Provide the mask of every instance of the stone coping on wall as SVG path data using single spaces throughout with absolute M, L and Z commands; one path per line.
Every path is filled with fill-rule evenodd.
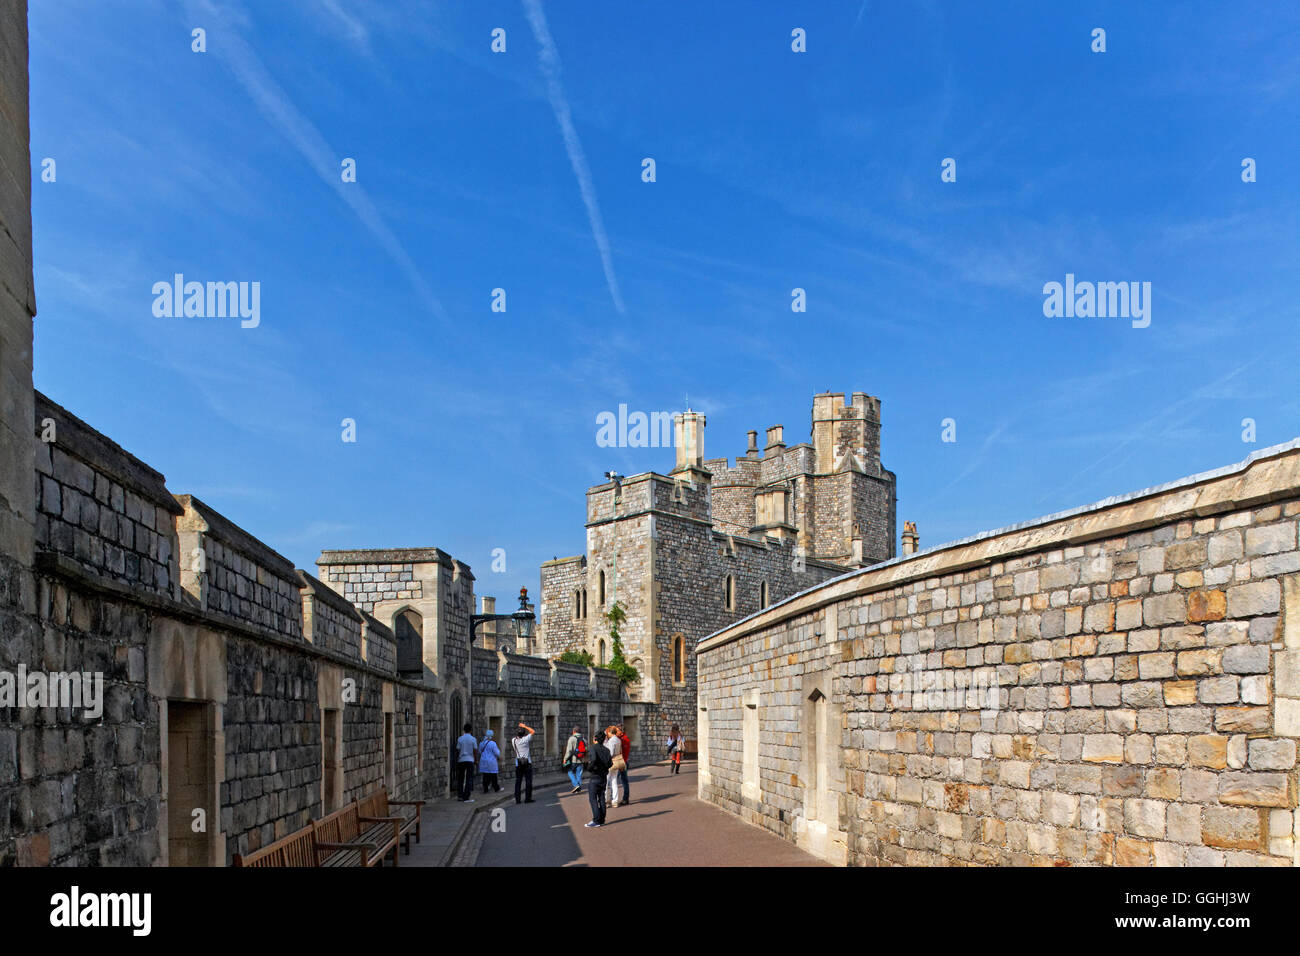
M 586 558 L 585 554 L 581 554 L 562 558 L 555 558 L 541 563 L 540 567 L 544 567 L 560 565 L 578 561 L 582 561 Z
M 298 585 L 297 571 L 292 562 L 243 529 L 201 500 L 190 494 L 174 496 L 186 511 L 192 510 L 201 517 L 207 526 L 206 534 L 254 559 L 260 566 L 285 580 Z
M 246 621 L 211 610 L 204 611 L 166 596 L 150 592 L 143 592 L 110 579 L 93 574 L 65 556 L 53 552 L 43 551 L 36 554 L 35 567 L 37 572 L 68 580 L 85 589 L 181 620 L 209 628 L 229 631 L 238 635 L 289 649 L 355 670 L 367 672 L 386 681 L 422 690 L 433 690 L 435 685 L 405 679 L 365 661 L 325 649 L 302 640 L 297 640 Z
M 633 475 L 622 477 L 618 483 L 611 481 L 591 486 L 587 490 L 587 496 L 611 490 L 621 485 L 625 489 L 632 484 L 639 484 L 656 480 L 672 485 L 676 485 L 680 479 L 654 471 L 647 471 Z M 692 468 L 691 472 L 712 478 L 710 473 L 699 468 Z
M 589 681 L 594 678 L 617 679 L 612 670 L 596 666 L 586 666 L 552 658 L 548 658 L 489 649 L 476 646 L 472 648 L 472 654 L 482 660 L 490 659 L 499 663 L 504 656 L 507 665 L 515 664 L 551 671 L 567 670 L 572 673 L 581 673 L 587 676 Z M 618 699 L 628 699 L 625 694 Z M 537 696 L 523 693 L 523 696 Z
M 368 629 L 375 632 L 379 636 L 395 643 L 395 634 L 392 629 L 370 613 L 364 610 L 358 609 L 362 620 Z
M 462 573 L 474 577 L 468 564 L 458 560 L 440 549 L 431 547 L 419 548 L 373 549 L 327 549 L 322 551 L 316 562 L 317 566 L 348 565 L 437 563 L 449 568 L 459 564 Z
M 327 605 L 344 615 L 360 623 L 364 621 L 363 613 L 353 604 L 316 577 L 301 569 L 296 569 L 296 573 L 303 586 L 311 592 L 312 599 Z
M 704 653 L 780 622 L 837 602 L 920 579 L 957 572 L 1021 554 L 1074 545 L 1129 533 L 1188 517 L 1203 517 L 1253 507 L 1300 494 L 1300 438 L 1255 452 L 1240 462 L 1120 496 L 978 534 L 850 572 L 803 591 L 708 635 L 698 644 L 697 653 Z
M 42 419 L 51 418 L 55 421 L 55 446 L 83 461 L 93 469 L 111 478 L 155 505 L 160 506 L 174 515 L 181 515 L 184 511 L 166 487 L 164 476 L 75 415 L 40 392 L 35 390 L 35 435 L 40 436 Z

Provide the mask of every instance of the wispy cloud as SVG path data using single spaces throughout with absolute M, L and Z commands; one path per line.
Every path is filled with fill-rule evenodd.
M 240 35 L 237 22 L 245 19 L 241 10 L 227 6 L 219 7 L 208 0 L 191 0 L 186 6 L 195 21 L 202 19 L 221 23 L 224 28 L 220 42 L 211 42 L 212 53 L 224 59 L 263 117 L 287 139 L 317 173 L 353 211 L 404 273 L 420 297 L 439 319 L 447 321 L 448 317 L 419 269 L 359 183 L 343 183 L 340 176 L 341 154 L 331 148 L 316 126 L 302 113 L 267 69 L 251 46 Z
M 935 494 L 935 498 L 941 498 L 986 462 L 993 447 L 998 440 L 1007 430 L 1011 423 L 1010 421 L 1003 421 L 990 433 L 986 436 L 974 455 L 970 458 L 965 468 L 955 476 L 942 488 Z
M 572 121 L 571 113 L 561 80 L 561 61 L 539 0 L 524 0 L 524 7 L 535 37 L 540 47 L 539 59 L 546 82 L 548 97 L 560 127 L 568 156 L 580 189 L 590 222 L 594 239 L 600 255 L 608 287 L 617 310 L 621 315 L 626 312 L 614 271 L 609 241 L 603 225 L 592 176 L 581 144 Z
M 1117 433 L 1110 448 L 1091 462 L 1068 472 L 1068 480 L 1047 491 L 1036 500 L 1040 503 L 1087 486 L 1084 478 L 1090 475 L 1107 475 L 1126 463 L 1136 451 L 1158 442 L 1189 443 L 1200 434 L 1188 430 L 1188 426 L 1203 413 L 1205 402 L 1233 394 L 1229 386 L 1258 360 L 1243 363 L 1176 400 Z

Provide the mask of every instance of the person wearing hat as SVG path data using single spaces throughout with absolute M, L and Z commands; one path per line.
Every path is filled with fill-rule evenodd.
M 482 775 L 483 792 L 487 794 L 490 785 L 495 792 L 500 792 L 501 788 L 498 781 L 500 748 L 494 739 L 494 732 L 489 728 L 480 746 L 479 768 Z

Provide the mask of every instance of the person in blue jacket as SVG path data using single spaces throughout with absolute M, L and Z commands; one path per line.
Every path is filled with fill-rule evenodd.
M 487 794 L 490 785 L 496 792 L 500 792 L 501 788 L 498 779 L 500 750 L 494 739 L 494 732 L 489 729 L 480 745 L 479 769 L 482 775 L 483 792 Z

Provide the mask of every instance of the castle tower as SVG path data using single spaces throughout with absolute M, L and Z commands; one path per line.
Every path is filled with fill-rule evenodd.
M 812 410 L 813 482 L 814 486 L 809 533 L 812 540 L 811 552 L 825 559 L 855 566 L 867 565 L 892 558 L 896 551 L 895 516 L 896 493 L 895 476 L 883 467 L 880 460 L 881 400 L 862 392 L 854 392 L 846 404 L 843 393 L 816 394 Z
M 820 475 L 842 473 L 848 471 L 877 475 L 880 471 L 880 438 L 881 416 L 880 399 L 855 391 L 849 404 L 844 402 L 842 393 L 823 393 L 815 396 L 812 417 L 812 434 L 815 453 L 815 472 Z
M 676 450 L 676 465 L 670 474 L 675 476 L 685 472 L 697 472 L 702 476 L 708 475 L 703 465 L 703 433 L 706 423 L 706 416 L 688 409 L 687 412 L 674 414 L 674 434 Z

